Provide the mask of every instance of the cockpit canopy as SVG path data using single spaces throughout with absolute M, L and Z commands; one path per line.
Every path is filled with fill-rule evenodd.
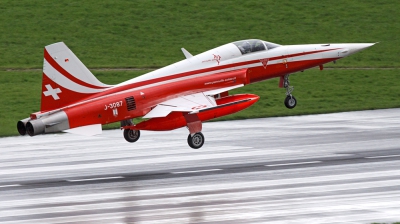
M 238 47 L 242 54 L 245 54 L 259 51 L 268 50 L 281 46 L 281 45 L 256 39 L 248 39 L 250 40 L 245 40 L 234 42 L 232 43 L 234 44 Z

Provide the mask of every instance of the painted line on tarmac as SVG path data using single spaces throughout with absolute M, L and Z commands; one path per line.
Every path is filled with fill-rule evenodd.
M 122 179 L 126 177 L 120 176 L 113 176 L 111 177 L 103 177 L 97 178 L 81 179 L 77 179 L 67 180 L 65 181 L 72 182 L 76 182 L 91 181 L 103 180 L 116 179 Z
M 222 169 L 209 169 L 207 170 L 199 170 L 187 171 L 183 171 L 171 172 L 171 174 L 178 174 L 191 173 L 195 173 L 206 172 L 210 172 L 224 170 Z
M 299 165 L 307 164 L 310 164 L 321 163 L 321 161 L 308 161 L 310 162 L 306 162 L 290 163 L 276 164 L 264 165 L 268 167 L 283 166 Z
M 0 186 L 0 188 L 13 187 L 18 187 L 23 185 L 17 184 L 12 184 L 10 185 L 4 185 Z
M 399 157 L 400 157 L 400 155 L 386 155 L 384 156 L 379 156 L 365 157 L 365 158 L 369 159 L 384 158 Z

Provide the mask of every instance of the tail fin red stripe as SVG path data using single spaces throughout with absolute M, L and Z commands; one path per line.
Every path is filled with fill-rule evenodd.
M 47 75 L 43 73 L 42 91 L 41 98 L 41 106 L 40 110 L 42 113 L 45 112 L 61 108 L 66 106 L 84 99 L 93 95 L 94 94 L 85 94 L 73 91 L 58 84 L 51 79 L 47 77 Z
M 57 63 L 50 55 L 45 48 L 44 53 L 44 57 L 47 62 L 55 69 L 67 78 L 76 83 L 86 87 L 97 89 L 104 89 L 109 87 L 104 87 L 93 85 L 89 83 L 87 83 L 75 77 L 68 72 Z

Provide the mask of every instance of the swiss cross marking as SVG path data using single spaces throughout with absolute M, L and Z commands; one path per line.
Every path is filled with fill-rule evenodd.
M 260 59 L 260 61 L 262 64 L 264 68 L 265 69 L 266 69 L 269 59 Z
M 62 92 L 59 88 L 53 89 L 53 87 L 49 84 L 47 85 L 45 85 L 45 86 L 47 90 L 48 91 L 44 91 L 43 94 L 46 96 L 50 96 L 50 95 L 52 96 L 54 100 L 59 100 L 60 98 L 57 94 Z

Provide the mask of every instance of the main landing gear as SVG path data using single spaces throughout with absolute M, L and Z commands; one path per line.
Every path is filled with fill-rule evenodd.
M 124 132 L 124 136 L 125 140 L 132 143 L 137 141 L 140 137 L 140 130 L 135 130 L 125 129 Z
M 195 114 L 187 114 L 186 113 L 185 118 L 187 122 L 187 126 L 189 130 L 192 134 L 189 134 L 187 140 L 189 146 L 194 149 L 198 149 L 202 147 L 205 141 L 204 135 L 201 132 L 202 126 L 201 122 Z M 134 130 L 130 129 L 130 128 L 135 126 L 131 120 L 125 120 L 121 121 L 121 129 L 124 129 L 123 135 L 126 141 L 130 142 L 131 143 L 138 141 L 140 137 L 140 130 Z
M 284 76 L 284 78 L 283 87 L 286 88 L 286 97 L 284 103 L 287 108 L 292 109 L 297 105 L 297 101 L 295 97 L 291 94 L 293 92 L 294 88 L 295 87 L 291 86 L 290 87 L 289 74 L 288 74 Z
M 136 142 L 140 137 L 140 130 L 138 130 L 124 129 L 124 133 L 123 133 L 125 140 L 131 143 Z M 126 126 L 134 126 L 132 120 L 128 119 L 129 120 L 125 120 L 121 121 L 121 128 L 125 127 Z
M 190 133 L 188 136 L 187 141 L 190 147 L 194 149 L 197 149 L 202 147 L 204 143 L 205 139 L 204 140 L 204 135 L 200 132 L 193 134 L 193 137 Z
M 198 118 L 197 114 L 191 114 L 187 113 L 183 115 L 186 121 L 186 125 L 188 129 L 190 134 L 188 136 L 187 141 L 189 146 L 194 149 L 198 149 L 202 147 L 205 141 L 204 135 L 201 133 L 202 127 L 202 123 L 200 119 Z

